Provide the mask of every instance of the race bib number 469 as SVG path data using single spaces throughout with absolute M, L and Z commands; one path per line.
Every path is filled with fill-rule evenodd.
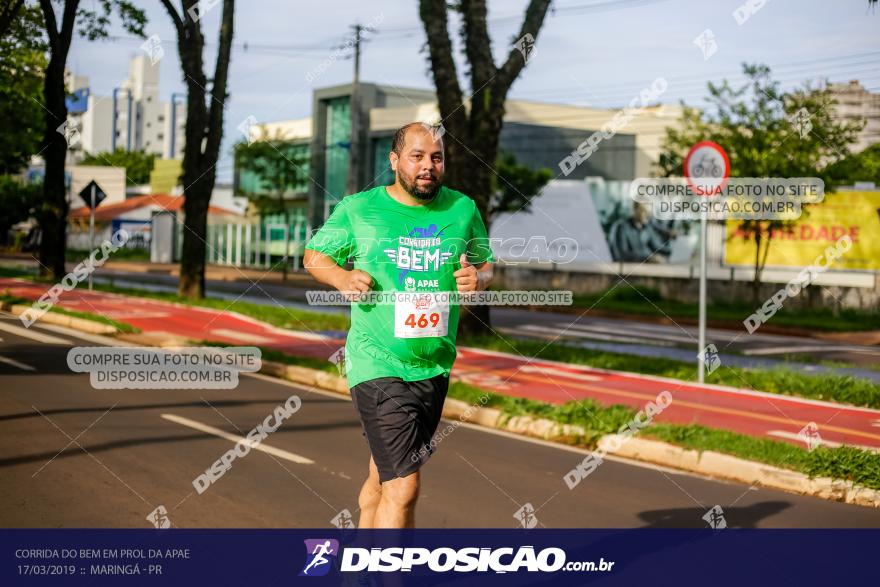
M 395 337 L 404 338 L 439 337 L 448 335 L 449 302 L 437 294 L 429 292 L 397 292 L 395 300 Z

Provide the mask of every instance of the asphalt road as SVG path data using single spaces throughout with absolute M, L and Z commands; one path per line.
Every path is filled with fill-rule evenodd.
M 357 517 L 356 495 L 365 472 L 369 453 L 352 405 L 343 397 L 258 376 L 244 376 L 237 389 L 177 391 L 93 390 L 87 375 L 70 373 L 65 360 L 71 346 L 102 344 L 106 340 L 55 327 L 36 325 L 23 333 L 19 322 L 4 315 L 0 339 L 0 527 L 150 527 L 145 517 L 161 504 L 177 527 L 331 527 L 331 520 L 345 508 Z M 461 425 L 444 438 L 423 471 L 422 493 L 417 512 L 417 524 L 432 527 L 518 527 L 517 510 L 530 503 L 541 527 L 702 527 L 707 510 L 718 504 L 729 527 L 880 527 L 880 511 L 734 483 L 720 482 L 626 461 L 609 460 L 572 491 L 562 478 L 587 452 Z M 304 404 L 262 446 L 281 450 L 274 455 L 252 450 L 202 494 L 195 492 L 191 481 L 234 445 L 233 441 L 204 430 L 205 425 L 242 437 L 294 393 Z

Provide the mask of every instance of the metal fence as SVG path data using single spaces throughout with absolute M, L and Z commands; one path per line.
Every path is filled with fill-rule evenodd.
M 268 268 L 281 262 L 287 249 L 288 262 L 292 262 L 294 271 L 300 268 L 304 247 L 310 233 L 310 226 L 303 222 L 298 222 L 289 226 L 282 223 L 241 223 L 211 224 L 207 225 L 206 244 L 206 263 L 241 267 Z M 178 223 L 178 243 L 182 243 L 183 235 L 183 225 Z

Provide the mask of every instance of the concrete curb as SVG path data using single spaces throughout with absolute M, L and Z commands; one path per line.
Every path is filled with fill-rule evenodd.
M 117 328 L 111 325 L 50 311 L 42 315 L 37 321 L 51 324 L 69 327 L 74 329 L 93 334 L 115 334 L 119 332 Z M 3 303 L 2 309 L 18 316 L 32 307 L 30 306 L 15 304 L 7 304 Z
M 607 454 L 648 462 L 702 475 L 787 491 L 793 493 L 869 507 L 880 507 L 880 491 L 856 485 L 851 482 L 826 478 L 811 478 L 805 474 L 712 451 L 699 451 L 680 447 L 661 441 L 613 434 L 599 437 L 579 426 L 558 423 L 546 419 L 527 416 L 510 416 L 498 409 L 474 405 L 452 398 L 446 398 L 443 410 L 444 417 L 522 435 L 568 444 L 582 444 L 595 439 L 599 448 L 606 449 L 610 446 L 620 445 L 616 451 L 607 450 Z M 347 395 L 349 391 L 346 378 L 325 371 L 264 361 L 261 373 Z

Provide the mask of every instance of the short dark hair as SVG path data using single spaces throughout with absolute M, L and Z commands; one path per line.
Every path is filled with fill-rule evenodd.
M 407 124 L 401 127 L 395 132 L 393 137 L 391 151 L 399 156 L 405 146 L 406 133 L 412 128 L 416 126 L 421 126 L 423 130 L 435 136 L 437 135 L 441 125 L 433 125 L 424 122 L 416 121 Z

